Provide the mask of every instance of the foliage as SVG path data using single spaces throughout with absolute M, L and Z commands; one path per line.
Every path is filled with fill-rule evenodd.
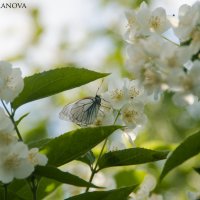
M 199 85 L 200 81 L 199 36 L 200 3 L 196 3 L 192 6 L 183 5 L 180 10 L 179 25 L 175 27 L 168 19 L 164 8 L 157 8 L 153 11 L 143 2 L 138 0 L 134 2 L 128 1 L 116 1 L 121 5 L 133 8 L 140 6 L 137 11 L 127 12 L 128 29 L 125 35 L 126 42 L 128 42 L 127 55 L 127 64 L 124 64 L 123 48 L 124 42 L 114 32 L 119 26 L 118 22 L 103 30 L 96 30 L 86 36 L 92 41 L 96 35 L 100 37 L 105 36 L 110 39 L 115 47 L 111 53 L 106 56 L 104 66 L 99 71 L 111 71 L 116 68 L 120 70 L 120 75 L 98 72 L 80 67 L 69 60 L 69 64 L 64 64 L 66 60 L 59 59 L 57 67 L 22 78 L 20 69 L 12 68 L 11 64 L 4 62 L 0 62 L 0 98 L 1 102 L 0 115 L 0 199 L 19 199 L 23 200 L 50 199 L 82 200 L 86 199 L 113 200 L 121 200 L 136 199 L 147 200 L 158 199 L 185 200 L 187 195 L 185 191 L 196 190 L 195 194 L 188 192 L 189 199 L 197 200 L 199 197 L 197 180 L 200 172 L 199 164 L 200 138 L 199 124 L 200 120 Z M 43 106 L 34 117 L 40 121 L 36 124 L 31 124 L 26 119 L 31 118 L 36 106 L 46 100 L 51 103 L 51 109 L 72 98 L 67 91 L 73 89 L 75 96 L 85 96 L 84 88 L 88 87 L 88 83 L 94 87 L 93 81 L 104 78 L 101 84 L 96 87 L 96 94 L 71 103 L 63 108 L 64 117 L 75 124 L 66 122 L 67 131 L 63 131 L 52 126 L 52 119 L 58 118 L 58 114 Z M 37 45 L 45 32 L 45 28 L 40 21 L 40 11 L 32 8 L 31 14 L 35 28 L 30 44 Z M 180 44 L 176 44 L 163 35 L 169 28 L 173 28 L 175 35 L 180 39 Z M 71 50 L 66 41 L 61 41 L 59 55 Z M 8 60 L 17 60 L 25 57 L 26 49 L 22 52 Z M 101 6 L 106 6 L 110 1 L 101 1 Z M 30 111 L 19 113 L 29 105 Z M 100 99 L 97 105 L 95 100 L 96 96 Z M 42 120 L 39 115 L 46 113 Z M 85 118 L 89 119 L 85 123 L 81 123 Z M 49 130 L 53 131 L 49 138 Z

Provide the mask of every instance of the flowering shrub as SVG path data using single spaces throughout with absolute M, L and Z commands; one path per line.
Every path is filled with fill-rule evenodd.
M 152 12 L 144 1 L 138 10 L 126 12 L 128 27 L 125 37 L 127 44 L 127 65 L 123 67 L 129 72 L 129 79 L 110 75 L 111 79 L 105 78 L 108 74 L 91 71 L 83 68 L 67 67 L 59 68 L 22 78 L 20 69 L 13 68 L 11 64 L 6 62 L 0 62 L 0 97 L 1 101 L 0 114 L 0 179 L 1 185 L 0 196 L 6 200 L 11 199 L 42 199 L 52 192 L 39 188 L 53 184 L 55 189 L 62 183 L 77 186 L 72 188 L 69 185 L 66 199 L 73 200 L 95 199 L 100 200 L 123 200 L 127 199 L 138 200 L 164 200 L 162 193 L 156 191 L 157 187 L 169 172 L 200 152 L 200 132 L 198 131 L 188 137 L 175 148 L 150 149 L 138 147 L 134 142 L 140 132 L 148 122 L 148 114 L 145 109 L 150 102 L 158 103 L 166 92 L 171 93 L 174 104 L 180 106 L 185 106 L 189 112 L 199 106 L 200 88 L 200 2 L 196 2 L 193 6 L 184 5 L 180 7 L 177 25 L 168 19 L 166 12 L 163 8 L 156 8 Z M 65 107 L 60 113 L 60 119 L 69 120 L 81 127 L 54 138 L 48 138 L 26 144 L 18 126 L 27 115 L 26 114 L 17 119 L 15 114 L 19 106 L 74 88 L 78 87 L 104 77 L 103 85 L 107 80 L 107 89 L 94 97 L 89 97 L 73 102 Z M 126 187 L 118 187 L 113 180 L 112 173 L 106 176 L 101 170 L 108 168 L 129 166 L 157 162 L 162 169 L 159 179 L 149 173 L 138 187 L 137 182 L 133 185 L 123 185 Z M 178 45 L 171 41 L 167 34 L 170 28 L 179 39 Z M 198 199 L 198 191 L 188 193 L 189 199 Z M 68 163 L 75 160 L 80 163 L 74 167 L 68 167 Z M 99 144 L 101 150 L 94 153 L 93 148 Z M 78 167 L 81 162 L 87 165 L 86 169 L 82 166 Z M 84 179 L 78 177 L 79 172 L 84 174 Z M 65 172 L 64 165 L 71 172 Z M 109 186 L 106 191 L 102 186 Z M 166 159 L 165 163 L 160 161 Z M 198 113 L 193 117 L 197 118 Z M 195 169 L 199 173 L 199 168 Z

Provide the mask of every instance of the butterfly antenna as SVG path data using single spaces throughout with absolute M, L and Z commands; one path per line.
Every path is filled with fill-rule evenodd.
M 102 79 L 101 83 L 97 90 L 96 94 L 96 96 L 103 83 L 104 79 Z

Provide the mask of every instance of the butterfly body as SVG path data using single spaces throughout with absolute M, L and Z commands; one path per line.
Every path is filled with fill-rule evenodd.
M 66 105 L 60 113 L 59 115 L 60 119 L 71 121 L 81 126 L 86 126 L 92 124 L 95 120 L 98 114 L 100 106 L 101 106 L 101 97 L 98 95 L 94 96 L 96 97 L 89 97 L 82 99 L 70 104 Z

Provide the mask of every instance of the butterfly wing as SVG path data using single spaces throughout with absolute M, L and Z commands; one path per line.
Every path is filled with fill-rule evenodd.
M 93 98 L 88 98 L 80 100 L 79 101 L 75 103 L 70 112 L 71 116 L 71 121 L 72 121 L 77 124 L 82 125 L 87 125 L 92 123 L 91 120 L 94 107 L 93 100 Z
M 82 126 L 85 126 L 93 123 L 97 116 L 99 109 L 100 105 L 101 104 L 97 102 L 95 97 L 90 97 L 92 98 L 88 98 L 82 99 L 74 103 L 68 105 L 64 107 L 59 116 L 60 118 L 61 119 L 74 122 L 75 123 Z
M 70 121 L 70 112 L 72 108 L 74 103 L 72 103 L 67 105 L 66 105 L 59 114 L 59 117 L 61 120 Z

